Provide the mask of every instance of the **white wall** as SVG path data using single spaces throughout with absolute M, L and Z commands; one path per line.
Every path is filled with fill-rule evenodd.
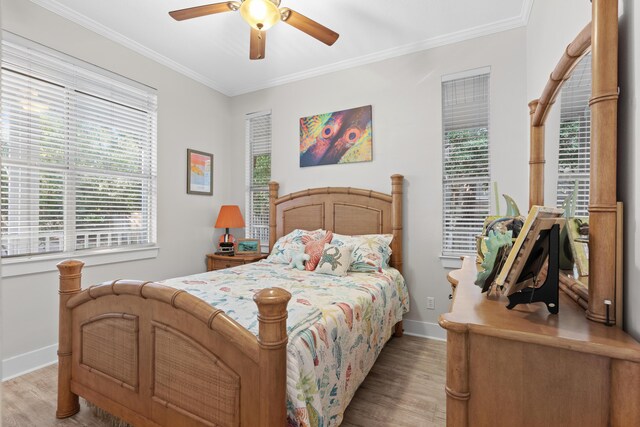
M 450 289 L 440 260 L 442 204 L 441 181 L 442 134 L 441 123 L 441 76 L 491 65 L 490 145 L 492 160 L 492 179 L 498 180 L 501 192 L 513 195 L 524 209 L 527 201 L 527 131 L 528 111 L 525 93 L 525 30 L 521 28 L 326 75 L 232 98 L 231 109 L 234 174 L 232 180 L 237 203 L 243 203 L 244 177 L 244 129 L 244 114 L 272 109 L 272 178 L 280 183 L 280 194 L 318 186 L 350 186 L 390 193 L 390 175 L 397 173 L 405 174 L 404 249 L 404 266 L 412 301 L 406 329 L 423 334 L 445 336 L 436 323 L 439 314 L 448 310 Z M 373 162 L 299 168 L 299 117 L 350 108 L 369 104 L 373 105 Z M 436 310 L 426 310 L 427 296 L 436 296 Z
M 638 106 L 638 97 L 640 74 L 640 29 L 637 25 L 640 20 L 640 7 L 631 0 L 624 0 L 623 5 L 624 14 L 620 18 L 620 45 L 619 83 L 621 91 L 619 100 L 618 133 L 618 196 L 625 204 L 624 236 L 625 234 L 624 249 L 624 327 L 632 335 L 640 341 L 640 273 L 640 198 L 638 194 L 640 190 L 640 176 L 637 169 L 640 164 L 640 152 L 637 148 L 637 130 L 640 126 L 640 110 Z
M 158 89 L 158 242 L 161 249 L 157 258 L 153 259 L 87 268 L 84 272 L 84 284 L 91 284 L 115 278 L 160 279 L 205 271 L 204 255 L 212 251 L 214 236 L 213 224 L 220 205 L 229 202 L 231 192 L 228 176 L 233 168 L 227 160 L 231 155 L 229 144 L 229 98 L 157 63 L 129 50 L 25 0 L 2 0 L 2 25 L 4 29 Z M 54 359 L 57 340 L 57 273 L 51 272 L 4 279 L 2 284 L 3 352 L 7 377 L 24 366 L 33 366 Z M 186 148 L 192 148 L 215 154 L 214 197 L 186 195 Z

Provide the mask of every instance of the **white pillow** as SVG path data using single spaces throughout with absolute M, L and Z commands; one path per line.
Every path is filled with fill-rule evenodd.
M 338 276 L 345 276 L 351 263 L 352 246 L 338 246 L 328 243 L 326 243 L 322 252 L 320 260 L 314 272 Z
M 293 230 L 293 231 L 277 240 L 272 249 L 270 254 L 265 261 L 270 263 L 279 264 L 289 264 L 294 253 L 304 253 L 304 244 L 302 240 L 303 236 L 307 235 L 316 239 L 324 235 L 325 231 L 320 229 L 312 231 L 297 229 Z

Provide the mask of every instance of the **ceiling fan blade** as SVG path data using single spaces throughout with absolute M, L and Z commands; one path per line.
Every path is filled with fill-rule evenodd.
M 282 20 L 292 26 L 304 32 L 329 46 L 333 45 L 338 38 L 339 34 L 299 13 L 287 8 L 281 9 Z
M 173 11 L 169 12 L 169 15 L 176 20 L 180 21 L 199 17 L 214 14 L 233 11 L 240 7 L 234 2 L 223 2 L 221 3 L 217 3 L 183 9 Z
M 266 31 L 261 31 L 251 28 L 250 49 L 250 60 L 257 60 L 264 59 L 265 55 L 266 45 Z

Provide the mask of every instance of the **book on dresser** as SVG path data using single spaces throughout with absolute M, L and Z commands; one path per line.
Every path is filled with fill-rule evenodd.
M 564 209 L 542 206 L 533 206 L 530 211 L 516 240 L 500 272 L 495 279 L 495 283 L 497 287 L 502 288 L 504 294 L 509 295 L 526 287 L 533 285 L 533 281 L 528 281 L 524 283 L 519 283 L 518 281 L 528 259 L 539 235 L 542 230 L 547 230 L 554 224 L 564 225 L 564 218 L 560 217 L 564 213 Z

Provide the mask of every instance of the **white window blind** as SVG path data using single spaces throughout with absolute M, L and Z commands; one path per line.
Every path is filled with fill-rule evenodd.
M 269 191 L 268 184 L 271 178 L 271 112 L 266 112 L 249 114 L 246 119 L 246 207 L 245 211 L 246 221 L 246 238 L 259 239 L 263 248 L 269 247 Z
M 489 154 L 489 73 L 484 73 L 452 79 L 443 79 L 442 87 L 443 136 L 443 255 L 448 256 L 475 253 L 475 236 L 481 233 L 484 220 L 489 215 L 489 187 L 490 179 Z
M 8 257 L 99 248 L 127 247 L 154 244 L 156 236 L 156 98 L 155 90 L 8 33 L 2 43 L 3 51 L 1 80 L 2 90 L 1 110 L 2 124 L 1 214 L 2 256 Z
M 570 78 L 566 81 L 561 90 L 559 150 L 558 168 L 557 197 L 557 206 L 561 206 L 567 196 L 573 192 L 575 183 L 578 183 L 575 216 L 588 216 L 590 169 L 590 137 L 591 113 L 589 105 L 589 100 L 591 96 L 591 53 L 588 53 L 576 66 Z

